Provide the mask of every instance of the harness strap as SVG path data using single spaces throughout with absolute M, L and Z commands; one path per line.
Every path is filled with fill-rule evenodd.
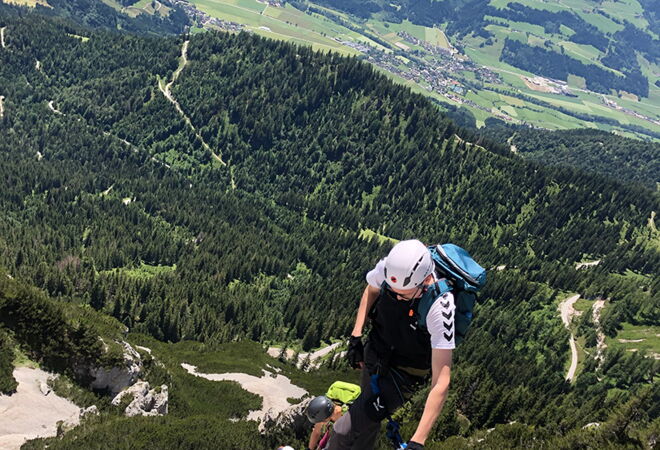
M 402 449 L 406 447 L 399 431 L 400 426 L 388 413 L 387 420 L 388 418 L 388 423 L 386 427 L 386 435 L 395 449 Z M 370 377 L 371 390 L 374 395 L 379 395 L 381 391 L 380 390 L 378 381 L 380 376 L 377 372 Z M 394 378 L 390 371 L 390 374 L 399 394 L 403 401 L 403 397 Z

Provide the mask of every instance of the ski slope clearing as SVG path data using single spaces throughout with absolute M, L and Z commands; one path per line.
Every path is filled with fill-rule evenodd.
M 62 421 L 76 426 L 79 422 L 80 408 L 68 400 L 58 396 L 47 387 L 47 381 L 51 374 L 39 369 L 21 367 L 15 369 L 13 374 L 18 383 L 17 392 L 10 396 L 0 395 L 0 448 L 8 450 L 13 449 L 19 449 L 26 440 L 42 437 L 48 437 L 57 435 L 57 422 Z
M 290 379 L 282 375 L 273 373 L 263 370 L 263 377 L 258 377 L 242 373 L 205 374 L 197 372 L 197 367 L 183 362 L 181 366 L 191 374 L 200 377 L 213 381 L 233 381 L 239 383 L 243 389 L 262 397 L 263 401 L 262 410 L 251 410 L 246 419 L 253 420 L 264 422 L 267 417 L 275 417 L 281 412 L 289 408 L 291 405 L 287 399 L 290 398 L 298 399 L 308 394 L 306 390 L 293 384 Z
M 0 43 L 2 47 L 2 48 L 6 48 L 5 40 L 4 39 L 5 31 L 6 27 L 2 27 L 1 29 L 0 27 Z

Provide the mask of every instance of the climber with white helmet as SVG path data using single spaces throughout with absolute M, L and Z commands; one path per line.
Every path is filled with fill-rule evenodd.
M 455 346 L 454 331 L 454 297 L 450 289 L 439 289 L 443 282 L 446 287 L 447 283 L 437 270 L 429 247 L 417 240 L 406 240 L 398 243 L 366 276 L 367 285 L 361 298 L 349 344 L 347 357 L 352 367 L 362 369 L 361 387 L 362 393 L 354 402 L 347 413 L 335 423 L 327 448 L 331 450 L 356 449 L 365 450 L 374 448 L 382 420 L 387 418 L 425 384 L 431 374 L 431 386 L 418 427 L 408 443 L 401 446 L 411 450 L 423 449 L 426 440 L 443 407 L 448 391 L 453 350 Z M 363 346 L 362 335 L 367 319 L 371 319 L 371 329 Z M 419 307 L 423 302 L 431 306 L 426 309 Z M 419 317 L 422 310 L 425 317 Z

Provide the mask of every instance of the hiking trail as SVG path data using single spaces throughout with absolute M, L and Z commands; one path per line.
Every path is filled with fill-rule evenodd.
M 570 325 L 572 318 L 576 313 L 576 311 L 573 306 L 580 297 L 580 295 L 575 295 L 562 301 L 559 305 L 559 309 L 562 321 L 567 329 L 570 331 Z M 577 347 L 573 333 L 571 331 L 569 342 L 571 350 L 571 363 L 565 378 L 569 382 L 573 381 L 577 367 L 578 357 Z
M 7 48 L 5 41 L 5 33 L 6 27 L 2 27 L 1 29 L 0 27 L 0 43 L 2 47 L 3 48 Z
M 185 123 L 189 126 L 201 143 L 205 150 L 209 151 L 216 160 L 224 166 L 228 166 L 217 153 L 213 151 L 210 147 L 204 140 L 192 123 L 189 117 L 187 116 L 178 102 L 174 97 L 171 91 L 173 85 L 185 67 L 188 63 L 187 52 L 190 40 L 186 40 L 182 45 L 181 54 L 179 65 L 172 75 L 172 79 L 165 85 L 163 84 L 163 80 L 159 80 L 158 87 L 163 94 L 175 107 L 177 111 L 182 117 Z

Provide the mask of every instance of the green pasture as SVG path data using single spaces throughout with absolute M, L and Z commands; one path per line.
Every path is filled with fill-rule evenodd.
M 556 1 L 548 2 L 544 2 L 537 0 L 510 0 L 505 3 L 518 3 L 522 4 L 531 8 L 545 10 L 549 11 L 554 12 L 562 11 L 568 8 L 562 4 Z M 503 0 L 496 0 L 489 2 L 492 6 L 496 2 L 503 3 Z
M 118 11 L 120 11 L 124 8 L 115 0 L 101 0 L 103 3 L 109 6 Z M 31 0 L 28 2 L 33 3 L 39 3 L 34 0 Z
M 147 279 L 162 275 L 173 273 L 176 269 L 176 265 L 168 266 L 163 266 L 159 265 L 157 266 L 141 263 L 139 267 L 129 268 L 130 267 L 116 268 L 102 272 L 103 273 L 119 273 L 131 278 L 140 279 Z
M 341 37 L 351 40 L 371 41 L 352 31 L 344 28 L 319 15 L 308 15 L 288 5 L 283 8 L 271 7 L 252 0 L 192 0 L 197 7 L 211 16 L 245 25 L 257 34 L 262 36 L 291 42 L 302 45 L 310 45 L 316 50 L 326 51 L 331 50 L 347 55 L 354 55 L 358 52 L 335 41 L 332 37 Z
M 2 2 L 16 5 L 25 6 L 33 8 L 38 4 L 44 6 L 49 6 L 46 0 L 0 0 L 0 2 Z
M 556 44 L 564 48 L 565 52 L 569 54 L 572 58 L 578 59 L 587 64 L 595 64 L 605 67 L 598 63 L 598 59 L 604 54 L 596 48 L 590 45 L 576 43 L 568 41 L 561 41 Z
M 398 240 L 378 233 L 370 229 L 362 229 L 359 234 L 360 239 L 369 240 L 376 238 L 380 244 L 389 243 L 395 244 L 399 242 Z
M 502 9 L 506 8 L 509 3 L 514 2 L 514 0 L 492 0 L 489 2 L 489 6 L 496 7 L 494 8 Z
M 578 311 L 584 312 L 588 310 L 593 306 L 594 302 L 595 301 L 584 299 L 585 298 L 580 298 L 573 305 L 575 310 Z
M 437 28 L 430 28 L 426 27 L 425 32 L 425 40 L 433 45 L 445 48 L 450 48 L 451 45 L 447 37 L 443 31 Z
M 586 80 L 584 77 L 576 76 L 578 75 L 569 74 L 567 78 L 567 82 L 570 87 L 573 87 L 581 89 L 585 89 L 586 87 Z
M 642 14 L 643 13 L 643 9 L 637 0 L 618 0 L 616 1 L 605 1 L 598 6 L 608 13 L 608 14 L 621 20 L 627 20 L 637 27 L 643 30 L 648 29 L 649 24 Z
M 331 37 L 339 36 L 344 34 L 343 30 L 338 30 L 339 26 L 330 21 L 329 19 L 321 20 L 316 16 L 306 14 L 287 4 L 284 8 L 269 7 L 264 10 L 263 14 L 268 16 L 301 28 L 312 30 L 319 33 L 323 33 Z
M 355 55 L 360 53 L 355 50 L 351 49 L 331 40 L 319 39 L 310 40 L 310 36 L 303 33 L 296 33 L 278 26 L 272 26 L 269 31 L 259 28 L 250 28 L 254 33 L 267 38 L 282 40 L 300 45 L 311 46 L 314 50 L 323 51 L 333 51 L 345 55 Z
M 380 21 L 375 19 L 369 19 L 366 24 L 370 31 L 379 35 L 390 42 L 394 43 L 401 40 L 397 33 L 403 31 L 411 35 L 420 40 L 428 42 L 433 45 L 447 48 L 451 47 L 449 41 L 443 31 L 437 28 L 432 28 L 414 24 L 405 19 L 402 23 L 396 23 Z
M 514 21 L 506 19 L 499 17 L 486 15 L 483 19 L 491 20 L 500 24 L 508 24 L 508 29 L 517 31 L 531 33 L 538 36 L 545 37 L 551 40 L 552 35 L 547 34 L 542 26 L 523 22 Z
M 191 0 L 191 2 L 200 10 L 214 17 L 247 25 L 257 26 L 267 26 L 268 20 L 259 13 L 264 9 L 265 5 L 261 4 L 261 11 L 257 11 L 237 5 L 231 4 L 231 0 Z
M 509 104 L 513 106 L 522 107 L 526 106 L 524 100 L 510 96 L 509 96 L 502 94 L 498 94 L 500 100 Z
M 572 29 L 562 24 L 560 26 L 560 30 L 561 34 L 569 37 L 575 34 L 575 30 Z
M 528 34 L 527 37 L 527 44 L 538 47 L 544 48 L 545 46 L 546 39 L 540 37 L 533 34 Z
M 606 342 L 609 347 L 616 348 L 620 347 L 628 351 L 636 350 L 643 353 L 651 353 L 660 354 L 660 326 L 640 325 L 634 325 L 624 322 L 621 329 L 615 338 L 606 337 Z M 622 341 L 640 341 L 638 342 L 620 342 Z
M 623 25 L 620 25 L 607 18 L 602 15 L 595 13 L 588 13 L 581 10 L 574 11 L 587 22 L 596 27 L 600 30 L 605 33 L 615 33 L 623 29 Z

